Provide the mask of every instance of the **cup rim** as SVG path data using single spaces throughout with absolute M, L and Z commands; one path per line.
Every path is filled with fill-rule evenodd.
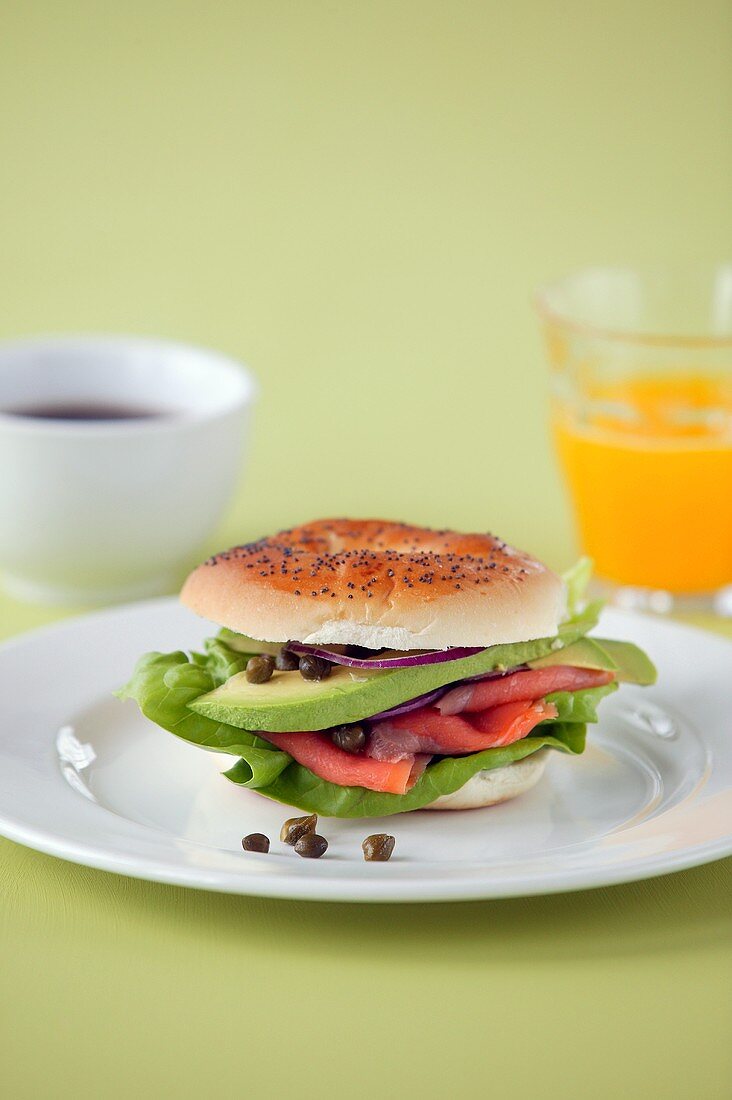
M 82 346 L 87 350 L 127 349 L 131 351 L 150 350 L 171 358 L 183 354 L 211 362 L 235 383 L 231 395 L 217 408 L 197 408 L 192 405 L 177 411 L 175 415 L 135 419 L 83 420 L 65 420 L 14 414 L 0 408 L 0 427 L 20 432 L 91 435 L 146 435 L 151 433 L 174 432 L 198 424 L 215 422 L 251 405 L 259 395 L 258 380 L 248 365 L 220 351 L 200 345 L 160 337 L 119 333 L 64 333 L 24 336 L 0 341 L 0 372 L 4 361 L 20 351 L 27 352 L 30 348 L 41 352 L 74 345 Z
M 657 332 L 614 328 L 582 321 L 550 304 L 549 299 L 552 293 L 577 278 L 600 273 L 620 273 L 646 276 L 679 271 L 680 267 L 656 265 L 647 267 L 624 265 L 603 265 L 599 264 L 572 270 L 553 280 L 539 284 L 532 294 L 532 303 L 540 318 L 567 330 L 582 335 L 616 342 L 648 346 L 687 348 L 719 348 L 732 346 L 732 333 L 716 335 L 692 333 Z M 732 261 L 720 261 L 705 266 L 709 271 L 727 269 L 732 273 Z

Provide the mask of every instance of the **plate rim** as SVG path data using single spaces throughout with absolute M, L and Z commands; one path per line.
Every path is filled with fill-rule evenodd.
M 310 877 L 308 864 L 302 864 L 292 873 L 278 876 L 264 869 L 243 876 L 227 870 L 189 866 L 151 856 L 121 851 L 89 841 L 72 840 L 50 830 L 23 821 L 0 808 L 0 835 L 13 842 L 65 861 L 124 876 L 171 885 L 234 894 L 304 901 L 327 901 L 352 903 L 431 902 L 536 896 L 612 886 L 670 874 L 732 856 L 732 834 L 673 852 L 654 853 L 628 864 L 624 862 L 596 868 L 559 866 L 539 875 L 535 871 L 504 880 L 497 879 L 468 881 L 466 877 L 411 879 L 398 878 L 399 864 L 379 865 L 387 876 L 369 881 L 367 877 Z M 181 607 L 175 596 L 163 596 L 99 609 L 26 630 L 0 643 L 0 663 L 7 653 L 73 630 L 79 626 L 100 624 L 128 613 L 142 614 L 177 610 Z M 732 659 L 732 640 L 702 628 L 651 615 L 611 608 L 612 614 L 649 623 L 671 633 L 700 636 L 707 643 L 728 649 Z
M 550 875 L 471 886 L 461 882 L 416 881 L 412 884 L 402 881 L 358 879 L 358 894 L 344 888 L 351 879 L 315 879 L 309 884 L 301 873 L 282 878 L 266 875 L 241 878 L 227 872 L 198 869 L 189 871 L 140 857 L 112 856 L 105 849 L 58 840 L 52 833 L 20 826 L 0 813 L 0 836 L 24 847 L 78 865 L 127 877 L 169 885 L 235 895 L 286 900 L 349 903 L 430 903 L 534 897 L 615 886 L 673 874 L 732 856 L 732 836 L 724 841 L 707 842 L 673 856 L 651 857 L 634 864 L 631 871 L 625 864 L 590 872 L 585 869 L 564 869 Z

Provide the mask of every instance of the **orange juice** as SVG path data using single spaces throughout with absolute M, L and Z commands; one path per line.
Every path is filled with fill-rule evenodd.
M 573 497 L 583 550 L 594 559 L 597 576 L 619 583 L 664 589 L 674 593 L 708 593 L 732 582 L 732 375 L 654 375 L 639 373 L 627 381 L 583 383 L 586 408 L 581 417 L 564 407 L 555 408 L 553 433 Z

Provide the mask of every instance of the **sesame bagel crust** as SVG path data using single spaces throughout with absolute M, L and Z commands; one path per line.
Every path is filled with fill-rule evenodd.
M 469 534 L 417 527 L 391 521 L 334 519 L 317 521 L 215 555 L 192 572 L 184 584 L 180 600 L 194 612 L 221 625 L 263 641 L 280 642 L 294 639 L 309 644 L 354 644 L 376 649 L 441 649 L 453 646 L 486 646 L 555 635 L 566 604 L 563 581 L 538 561 L 489 534 Z

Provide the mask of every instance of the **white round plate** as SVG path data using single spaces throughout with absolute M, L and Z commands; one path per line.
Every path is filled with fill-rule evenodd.
M 232 758 L 190 746 L 144 719 L 131 701 L 121 703 L 109 694 L 127 679 L 137 657 L 147 651 L 195 648 L 212 629 L 168 598 L 115 608 L 23 636 L 1 647 L 2 723 L 0 729 L 0 834 L 41 851 L 91 866 L 148 879 L 208 889 L 274 897 L 350 901 L 423 901 L 528 895 L 577 889 L 635 880 L 693 866 L 732 853 L 732 732 L 731 709 L 732 644 L 717 637 L 659 619 L 614 611 L 605 612 L 599 634 L 635 641 L 649 652 L 660 670 L 657 687 L 642 689 L 626 686 L 602 703 L 600 724 L 589 729 L 587 751 L 578 758 L 553 752 L 543 780 L 534 790 L 503 806 L 452 813 L 417 812 L 380 819 L 321 821 L 330 848 L 320 861 L 304 861 L 278 839 L 281 822 L 295 812 L 220 777 Z M 396 836 L 396 852 L 389 863 L 365 863 L 360 846 L 365 835 L 383 830 Z M 242 852 L 241 837 L 256 830 L 273 839 L 269 855 Z

